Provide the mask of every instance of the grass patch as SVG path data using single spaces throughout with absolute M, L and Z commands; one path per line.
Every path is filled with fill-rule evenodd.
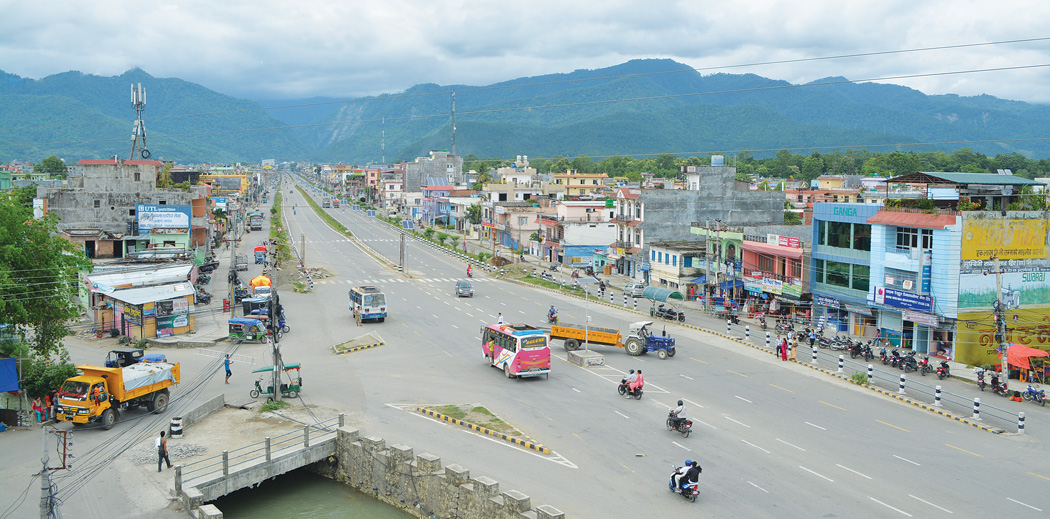
M 344 225 L 331 216 L 320 207 L 302 188 L 297 186 L 297 188 L 302 194 L 316 214 L 318 214 L 324 221 L 344 235 L 351 238 L 353 235 Z
M 524 437 L 523 433 L 510 424 L 497 417 L 494 413 L 482 406 L 477 406 L 470 404 L 464 404 L 462 405 L 448 405 L 427 407 L 429 410 L 469 423 L 473 424 L 516 437 Z
M 851 380 L 856 383 L 862 385 L 867 385 L 869 381 L 868 380 L 868 376 L 864 373 L 856 372 L 851 376 Z
M 272 401 L 268 402 L 261 407 L 259 413 L 275 411 L 279 409 L 292 406 L 291 404 L 285 401 Z
M 465 417 L 467 413 L 462 409 L 458 406 L 454 405 L 446 405 L 431 409 L 434 411 L 447 416 L 461 420 Z

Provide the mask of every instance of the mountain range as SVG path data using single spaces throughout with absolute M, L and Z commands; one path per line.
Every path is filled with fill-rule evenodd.
M 751 74 L 701 74 L 685 65 L 668 59 L 633 60 L 608 68 L 521 78 L 485 86 L 418 84 L 403 92 L 349 100 L 322 98 L 270 100 L 237 99 L 176 78 L 156 78 L 137 68 L 116 77 L 103 77 L 72 71 L 34 80 L 0 71 L 0 161 L 19 159 L 36 161 L 53 154 L 68 160 L 129 156 L 135 112 L 130 100 L 130 85 L 140 83 L 146 88 L 145 125 L 151 157 L 180 162 L 256 162 L 264 158 L 364 164 L 410 160 L 433 149 L 453 149 L 452 106 L 455 101 L 455 150 L 459 154 L 508 158 L 524 153 L 533 157 L 676 154 L 697 155 L 746 149 L 758 158 L 784 148 L 800 153 L 857 148 L 888 152 L 894 150 L 947 151 L 968 147 L 988 155 L 1016 152 L 1034 159 L 1050 157 L 1050 142 L 1038 139 L 1050 125 L 1050 107 L 986 96 L 929 95 L 897 84 L 853 83 L 843 77 L 829 77 L 800 86 Z

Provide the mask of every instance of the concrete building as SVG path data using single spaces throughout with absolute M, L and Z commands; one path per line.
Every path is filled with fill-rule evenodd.
M 539 181 L 539 176 L 536 169 L 529 166 L 528 156 L 517 155 L 513 165 L 509 167 L 502 167 L 497 169 L 495 179 L 500 182 L 507 184 L 512 184 L 518 186 L 530 186 Z
M 463 184 L 464 180 L 463 173 L 463 156 L 450 154 L 446 151 L 439 151 L 435 150 L 430 152 L 429 157 L 417 157 L 415 162 L 404 163 L 406 191 L 412 192 L 421 190 L 427 178 L 444 178 L 442 184 L 456 186 Z
M 516 250 L 521 249 L 533 233 L 538 231 L 540 227 L 537 218 L 544 209 L 537 202 L 502 202 L 498 203 L 482 202 L 482 217 L 483 237 L 495 245 L 499 245 Z
M 596 201 L 552 201 L 549 210 L 538 216 L 540 243 L 535 243 L 532 252 L 547 261 L 569 264 L 576 266 L 593 266 L 593 258 L 596 251 L 604 252 L 616 239 L 617 225 L 612 220 L 616 208 L 608 207 L 603 199 Z
M 604 180 L 608 178 L 607 174 L 603 173 L 579 173 L 575 170 L 570 169 L 565 173 L 554 174 L 554 184 L 565 186 L 565 196 L 573 198 L 590 195 L 598 195 L 605 189 Z
M 136 209 L 138 205 L 191 207 L 195 204 L 202 205 L 206 190 L 203 186 L 192 187 L 188 190 L 174 189 L 157 189 L 156 182 L 158 173 L 163 164 L 158 161 L 125 161 L 113 159 L 109 160 L 83 160 L 77 163 L 79 175 L 70 177 L 65 187 L 37 187 L 37 197 L 46 200 L 46 211 L 62 218 L 57 228 L 61 234 L 72 241 L 82 244 L 87 257 L 124 257 L 130 249 L 134 251 L 137 247 L 133 242 L 142 240 L 137 231 L 139 220 Z M 204 229 L 202 235 L 207 236 L 207 215 L 190 211 L 187 221 L 177 226 L 189 235 L 197 228 Z M 202 239 L 195 243 L 203 245 L 207 239 Z
M 650 277 L 652 285 L 677 290 L 685 297 L 692 298 L 699 294 L 704 281 L 703 263 L 706 256 L 705 241 L 691 240 L 687 241 L 659 241 L 651 243 L 649 247 Z
M 388 209 L 397 209 L 403 204 L 404 186 L 404 170 L 389 170 L 381 173 L 379 184 L 380 191 L 381 207 Z

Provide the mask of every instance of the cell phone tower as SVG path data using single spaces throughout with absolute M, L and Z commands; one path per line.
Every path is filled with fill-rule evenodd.
M 136 118 L 132 138 L 132 148 L 129 160 L 134 160 L 136 149 L 139 149 L 139 155 L 144 160 L 150 158 L 150 153 L 146 147 L 146 136 L 143 115 L 145 104 L 145 91 L 140 82 L 137 86 L 134 84 L 131 85 L 131 100 L 136 112 Z

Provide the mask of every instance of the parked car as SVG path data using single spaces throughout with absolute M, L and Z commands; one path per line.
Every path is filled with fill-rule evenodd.
M 637 298 L 642 296 L 643 291 L 647 286 L 643 283 L 629 283 L 623 288 L 623 292 L 631 297 Z
M 473 297 L 473 290 L 472 286 L 469 282 L 465 281 L 457 281 L 455 288 L 455 295 L 458 297 Z

